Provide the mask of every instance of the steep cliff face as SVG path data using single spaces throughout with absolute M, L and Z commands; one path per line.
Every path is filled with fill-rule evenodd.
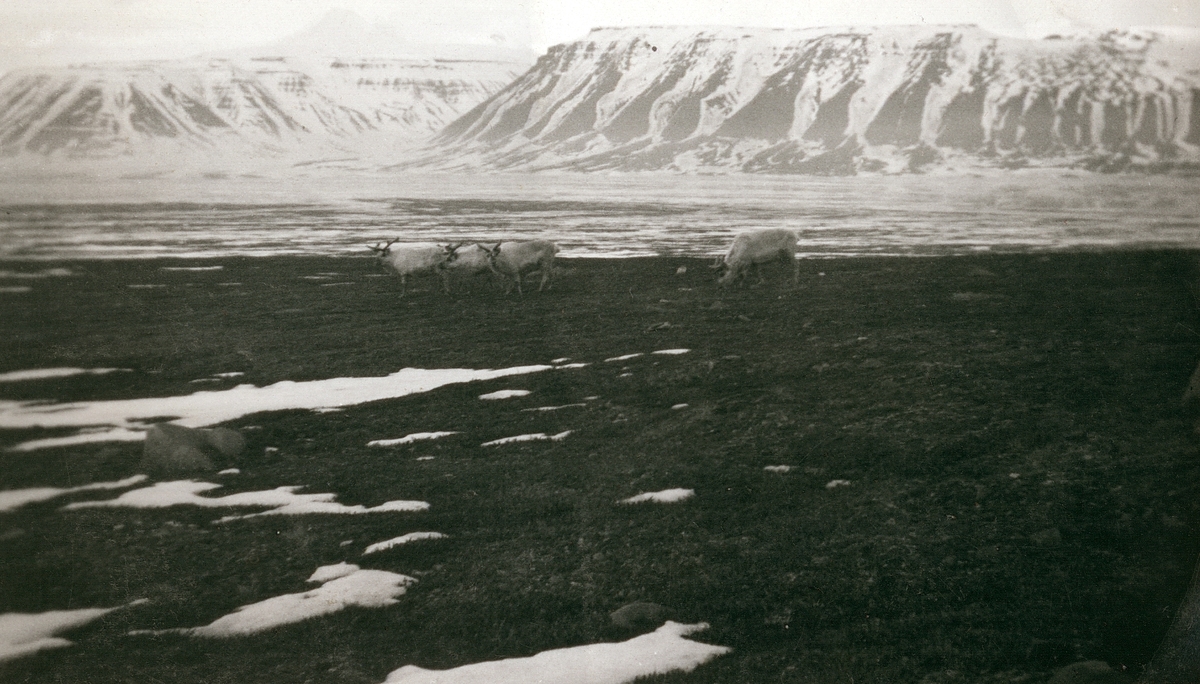
M 1066 162 L 1104 168 L 1127 163 L 1194 162 L 1200 156 L 1200 42 L 1147 31 L 1029 41 L 998 37 L 972 26 L 799 30 L 660 28 L 594 30 L 584 40 L 554 47 L 516 81 L 448 126 L 437 138 L 438 150 L 422 162 L 442 166 L 584 170 L 715 169 L 783 173 L 852 173 L 863 170 L 899 171 L 947 160 L 1014 166 Z
M 383 139 L 398 145 L 425 139 L 514 79 L 528 64 L 470 59 L 334 59 L 270 56 L 210 58 L 185 61 L 90 65 L 53 69 L 32 69 L 10 72 L 0 79 L 0 155 L 28 154 L 55 157 L 126 157 L 192 150 L 257 154 L 306 149 L 354 151 Z

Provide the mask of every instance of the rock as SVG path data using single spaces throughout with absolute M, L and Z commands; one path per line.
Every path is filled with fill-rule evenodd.
M 1114 670 L 1106 663 L 1102 661 L 1082 661 L 1061 668 L 1055 672 L 1047 684 L 1131 684 L 1132 680 L 1129 676 Z
M 151 427 L 147 434 L 144 446 L 141 469 L 157 474 L 175 475 L 200 471 L 214 471 L 228 466 L 245 451 L 245 440 L 238 432 L 225 428 L 199 429 L 180 426 L 168 423 L 160 423 Z
M 672 616 L 673 610 L 658 604 L 647 602 L 635 602 L 626 605 L 611 613 L 610 618 L 613 625 L 619 628 L 627 630 L 649 631 L 657 628 Z

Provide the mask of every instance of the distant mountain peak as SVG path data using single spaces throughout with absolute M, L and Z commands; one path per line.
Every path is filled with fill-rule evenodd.
M 447 127 L 422 165 L 491 169 L 646 170 L 837 174 L 865 172 L 912 172 L 944 165 L 986 166 L 1067 165 L 1101 169 L 1200 167 L 1200 72 L 1193 67 L 1200 51 L 1156 32 L 1109 32 L 1097 35 L 1040 40 L 999 36 L 971 24 L 787 29 L 659 26 L 597 28 L 580 41 L 556 45 L 518 80 Z

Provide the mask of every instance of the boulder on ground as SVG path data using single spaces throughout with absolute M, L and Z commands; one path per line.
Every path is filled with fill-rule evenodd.
M 664 622 L 672 617 L 673 610 L 658 604 L 647 602 L 634 602 L 620 608 L 610 614 L 610 618 L 613 625 L 621 629 L 628 630 L 649 631 L 657 628 Z
M 238 432 L 225 428 L 197 429 L 166 423 L 161 423 L 150 427 L 145 440 L 141 468 L 152 473 L 172 475 L 205 471 L 213 471 L 232 465 L 234 461 L 245 449 L 245 440 Z

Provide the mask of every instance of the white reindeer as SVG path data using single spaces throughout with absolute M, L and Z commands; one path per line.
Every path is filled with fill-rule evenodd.
M 448 275 L 446 271 L 446 265 L 451 253 L 449 247 L 431 243 L 410 243 L 392 247 L 400 238 L 395 238 L 382 247 L 378 245 L 368 247 L 376 253 L 381 264 L 390 269 L 400 277 L 402 286 L 402 297 L 406 295 L 408 277 L 413 275 L 428 274 L 438 274 L 442 280 L 444 293 L 449 294 Z
M 477 276 L 484 273 L 492 273 L 491 263 L 486 249 L 479 245 L 475 244 L 465 247 L 461 243 L 448 245 L 448 259 L 445 267 L 449 273 L 458 273 L 464 276 Z
M 790 231 L 782 229 L 765 229 L 740 234 L 735 238 L 728 251 L 723 257 L 718 257 L 712 268 L 725 271 L 718 280 L 718 285 L 725 286 L 743 281 L 752 269 L 758 277 L 758 285 L 765 282 L 760 269 L 760 265 L 778 261 L 785 263 L 791 262 L 793 269 L 793 284 L 799 284 L 799 263 L 795 256 L 797 245 L 797 236 Z
M 502 277 L 515 283 L 519 293 L 523 296 L 522 283 L 522 275 L 536 271 L 541 271 L 541 280 L 538 291 L 542 291 L 548 284 L 558 248 L 552 241 L 536 241 L 512 242 L 497 243 L 494 247 L 477 245 L 486 252 L 491 270 Z M 510 281 L 506 288 L 505 294 L 511 293 L 512 285 Z

